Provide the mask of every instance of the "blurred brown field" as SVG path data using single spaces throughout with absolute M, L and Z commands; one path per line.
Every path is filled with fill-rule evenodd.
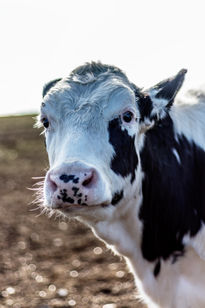
M 0 117 L 0 244 L 0 307 L 29 308 L 75 307 L 96 308 L 100 307 L 107 308 L 124 308 L 133 307 L 140 308 L 145 307 L 137 302 L 133 278 L 124 261 L 107 249 L 103 243 L 96 239 L 90 230 L 81 224 L 74 221 L 65 221 L 61 218 L 49 218 L 45 215 L 39 216 L 40 212 L 35 205 L 28 205 L 35 198 L 29 188 L 38 180 L 32 180 L 32 177 L 44 176 L 48 163 L 42 135 L 39 138 L 40 130 L 33 128 L 34 121 L 32 116 L 20 116 L 18 117 Z

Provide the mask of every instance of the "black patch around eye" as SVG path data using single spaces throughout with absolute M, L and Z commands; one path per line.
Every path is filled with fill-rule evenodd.
M 109 134 L 109 141 L 110 143 L 113 147 L 115 151 L 115 154 L 111 162 L 111 168 L 115 173 L 124 177 L 128 176 L 129 174 L 133 175 L 131 177 L 131 183 L 134 181 L 135 177 L 135 171 L 137 167 L 138 163 L 138 159 L 135 147 L 135 136 L 131 137 L 128 133 L 126 129 L 124 130 L 121 129 L 120 120 L 121 119 L 117 118 L 109 122 L 108 130 Z
M 122 118 L 124 122 L 128 123 L 132 121 L 133 117 L 133 113 L 129 111 L 127 111 L 123 113 Z

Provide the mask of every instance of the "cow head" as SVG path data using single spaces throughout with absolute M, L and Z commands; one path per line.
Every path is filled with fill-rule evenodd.
M 143 139 L 147 130 L 154 126 L 156 122 L 165 117 L 169 110 L 176 94 L 181 86 L 184 78 L 185 70 L 180 71 L 176 76 L 160 83 L 147 91 L 142 91 L 131 83 L 120 69 L 115 67 L 92 62 L 74 70 L 68 78 L 54 80 L 43 88 L 43 102 L 41 108 L 40 122 L 45 128 L 45 137 L 50 166 L 49 170 L 46 175 L 44 186 L 44 206 L 51 209 L 55 209 L 70 217 L 75 217 L 89 221 L 95 221 L 116 215 L 116 208 L 118 213 L 124 213 L 134 203 L 140 203 L 141 197 L 141 191 L 142 173 L 140 163 L 140 150 L 143 145 Z

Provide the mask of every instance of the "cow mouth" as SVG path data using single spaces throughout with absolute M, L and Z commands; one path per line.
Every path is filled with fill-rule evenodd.
M 61 202 L 51 202 L 51 206 L 52 210 L 58 210 L 64 212 L 66 212 L 78 210 L 85 210 L 97 208 L 106 208 L 112 205 L 112 206 L 116 206 L 121 200 L 123 197 L 123 190 L 122 190 L 114 193 L 111 200 L 106 200 L 102 202 L 93 204 L 85 203 L 79 203 L 71 202 L 73 203 L 67 202 L 62 202 L 62 200 L 61 198 Z
M 102 203 L 90 205 L 88 204 L 81 205 L 77 204 L 59 204 L 52 206 L 52 209 L 55 210 L 59 210 L 64 212 L 65 210 L 65 212 L 73 210 L 88 209 L 96 208 L 100 207 L 104 208 L 109 206 L 110 204 L 111 206 L 111 202 L 104 202 Z

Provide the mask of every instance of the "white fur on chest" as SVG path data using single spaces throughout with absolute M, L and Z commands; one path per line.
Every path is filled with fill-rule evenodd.
M 145 275 L 140 276 L 140 282 L 138 276 L 136 276 L 136 283 L 143 298 L 148 305 L 149 308 L 205 308 L 205 263 L 192 248 L 188 248 L 184 256 L 181 257 L 173 264 L 171 260 L 161 261 L 161 269 L 158 276 L 154 278 L 153 271 L 153 267 L 152 263 L 147 263 L 147 270 L 145 270 Z M 127 260 L 130 265 L 133 272 L 135 272 L 137 260 L 131 261 Z

